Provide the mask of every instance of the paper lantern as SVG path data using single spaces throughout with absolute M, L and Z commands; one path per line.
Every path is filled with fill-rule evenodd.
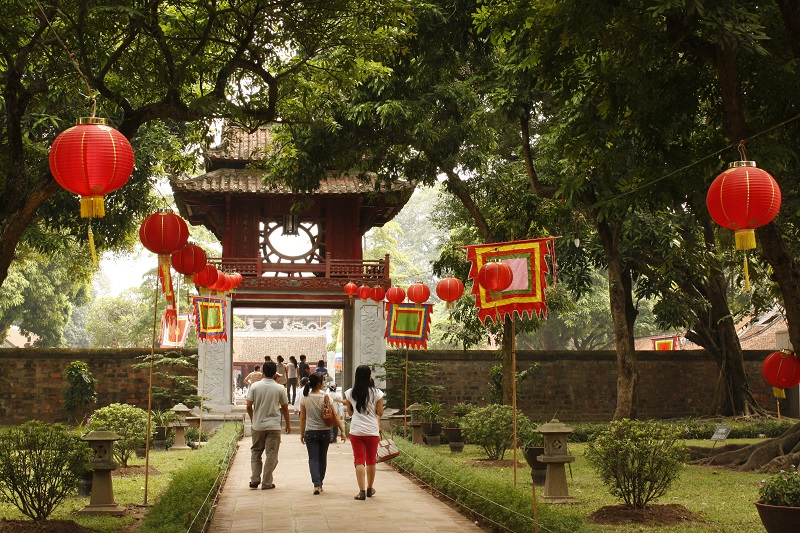
M 509 287 L 513 279 L 513 274 L 509 266 L 502 262 L 489 262 L 482 267 L 478 273 L 478 282 L 483 288 L 489 291 L 490 295 L 493 299 L 497 299 L 502 291 Z
M 382 301 L 385 295 L 385 290 L 380 286 L 374 286 L 371 290 L 370 297 L 373 301 L 378 302 Z
M 411 284 L 407 290 L 407 296 L 410 301 L 413 302 L 419 306 L 423 303 L 427 301 L 430 295 L 430 289 L 426 285 L 421 282 L 416 282 Z
M 140 227 L 139 233 L 141 242 L 148 250 L 161 256 L 168 256 L 185 246 L 189 237 L 188 226 L 182 218 L 165 209 L 160 209 L 159 211 L 146 217 Z
M 778 184 L 769 173 L 756 167 L 756 163 L 752 161 L 731 162 L 728 169 L 719 175 L 712 183 L 708 191 L 706 202 L 709 213 L 716 223 L 735 232 L 735 246 L 737 250 L 748 250 L 756 247 L 754 229 L 772 221 L 780 209 L 782 197 Z
M 81 196 L 80 213 L 82 218 L 97 218 L 104 217 L 105 213 L 103 196 L 120 188 L 129 180 L 134 166 L 134 156 L 132 148 L 127 139 L 117 130 L 106 125 L 106 120 L 101 117 L 78 118 L 77 124 L 58 135 L 54 141 L 49 154 L 49 164 L 52 175 L 61 187 Z
M 178 272 L 187 276 L 192 276 L 202 270 L 207 265 L 207 256 L 203 249 L 194 244 L 187 244 L 171 255 L 171 263 L 173 268 Z
M 388 303 L 393 304 L 397 304 L 402 303 L 405 299 L 406 295 L 404 289 L 397 287 L 390 287 L 386 293 L 385 297 Z
M 773 386 L 781 389 L 790 388 L 800 385 L 800 362 L 793 352 L 786 350 L 771 353 L 767 356 L 762 364 L 762 373 L 767 381 Z
M 219 273 L 216 268 L 212 264 L 207 264 L 201 271 L 194 275 L 194 280 L 195 284 L 201 287 L 207 288 L 210 286 L 215 284 L 219 276 Z
M 349 282 L 345 284 L 343 288 L 345 293 L 348 294 L 348 295 L 351 300 L 355 294 L 356 294 L 358 290 L 358 286 L 353 282 Z
M 452 277 L 448 277 L 441 280 L 437 283 L 436 290 L 437 296 L 442 300 L 446 302 L 446 308 L 451 309 L 454 307 L 454 302 L 458 300 L 462 295 L 464 291 L 464 286 L 460 279 Z
M 371 293 L 371 289 L 369 286 L 363 285 L 358 287 L 357 292 L 357 293 L 360 299 L 361 297 L 362 302 L 366 302 L 366 300 L 370 297 Z

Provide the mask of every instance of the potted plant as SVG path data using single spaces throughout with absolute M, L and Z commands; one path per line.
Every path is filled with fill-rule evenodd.
M 783 471 L 769 477 L 763 481 L 759 491 L 760 500 L 755 503 L 762 522 L 768 533 L 788 533 L 797 531 L 797 525 L 800 521 L 800 473 L 794 465 L 791 470 Z
M 446 420 L 442 429 L 450 447 L 451 452 L 455 453 L 463 451 L 464 445 L 464 438 L 462 432 L 460 417 L 453 417 Z
M 423 433 L 425 434 L 427 444 L 431 446 L 436 446 L 439 444 L 442 427 L 442 404 L 438 402 L 426 402 L 423 407 L 419 412 L 419 417 L 422 423 L 421 425 Z
M 169 433 L 170 426 L 176 419 L 175 415 L 171 410 L 166 409 L 162 410 L 153 410 L 151 413 L 151 418 L 152 424 L 155 428 L 153 438 L 153 449 L 160 450 L 166 449 L 166 443 Z
M 534 485 L 543 485 L 546 477 L 546 464 L 538 460 L 539 456 L 544 454 L 544 442 L 543 435 L 537 431 L 539 425 L 529 420 L 523 420 L 523 423 L 519 426 L 518 436 L 526 461 L 531 469 L 531 474 Z

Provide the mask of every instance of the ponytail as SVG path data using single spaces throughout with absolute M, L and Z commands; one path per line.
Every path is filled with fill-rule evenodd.
M 318 373 L 314 372 L 309 376 L 308 380 L 303 389 L 303 396 L 307 397 L 311 389 L 316 389 L 322 382 L 322 375 Z

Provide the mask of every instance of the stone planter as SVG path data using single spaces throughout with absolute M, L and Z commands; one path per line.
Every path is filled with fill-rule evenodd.
M 533 484 L 537 486 L 543 486 L 545 482 L 547 465 L 537 459 L 539 456 L 544 454 L 544 446 L 529 446 L 524 449 L 524 454 L 526 461 L 530 467 Z
M 464 438 L 462 432 L 462 428 L 442 428 L 442 431 L 449 444 L 451 452 L 455 453 L 462 452 L 464 447 Z
M 171 427 L 165 426 L 156 426 L 151 447 L 152 450 L 158 450 L 162 451 L 167 449 L 166 444 L 170 428 Z
M 440 439 L 442 428 L 442 423 L 422 423 L 421 426 L 422 430 L 425 435 L 425 442 L 430 446 L 438 446 L 440 443 Z
M 798 531 L 798 524 L 800 524 L 800 507 L 775 506 L 764 504 L 759 499 L 755 504 L 763 525 L 768 533 L 793 533 Z

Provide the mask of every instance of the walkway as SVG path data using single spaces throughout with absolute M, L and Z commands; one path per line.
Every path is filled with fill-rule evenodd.
M 247 436 L 241 440 L 231 471 L 221 493 L 216 512 L 209 531 L 215 533 L 307 532 L 311 533 L 338 532 L 413 533 L 438 532 L 478 533 L 482 530 L 457 512 L 420 488 L 386 464 L 378 464 L 375 485 L 376 495 L 364 501 L 353 500 L 358 491 L 352 460 L 352 453 L 349 442 L 333 444 L 329 450 L 324 493 L 314 496 L 307 464 L 307 452 L 297 432 L 289 435 L 283 434 L 278 463 L 274 476 L 276 488 L 272 490 L 249 489 L 251 439 Z

